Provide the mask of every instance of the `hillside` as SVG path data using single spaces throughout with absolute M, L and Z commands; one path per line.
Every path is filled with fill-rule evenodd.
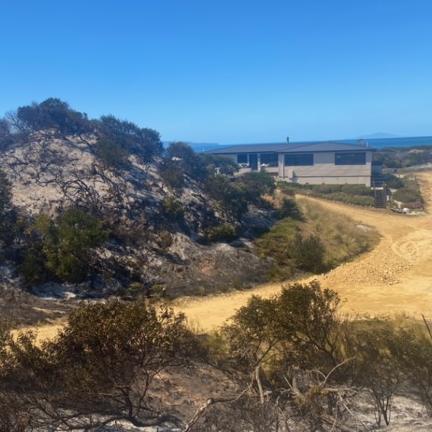
M 3 128 L 0 137 L 0 167 L 10 184 L 11 199 L 17 219 L 24 225 L 3 251 L 4 265 L 15 259 L 24 271 L 27 280 L 25 284 L 40 293 L 57 296 L 63 291 L 71 291 L 75 294 L 98 296 L 115 293 L 126 295 L 148 294 L 174 296 L 181 294 L 204 294 L 210 291 L 246 286 L 263 280 L 267 263 L 252 254 L 245 240 L 272 225 L 275 213 L 256 196 L 257 191 L 236 185 L 216 174 L 216 170 L 233 170 L 232 164 L 206 156 L 198 156 L 186 145 L 174 143 L 164 153 L 158 134 L 153 130 L 141 128 L 110 116 L 95 120 L 89 120 L 60 101 L 53 99 L 37 105 L 19 108 L 14 118 L 2 121 Z M 83 239 L 84 245 L 77 245 L 65 259 L 70 259 L 69 268 L 59 269 L 57 264 L 43 270 L 38 269 L 41 253 L 46 260 L 50 229 L 69 230 L 72 238 L 78 238 L 73 232 L 76 222 L 81 233 L 83 224 L 93 224 L 101 239 Z M 62 261 L 66 252 L 60 248 L 55 252 Z M 244 238 L 233 246 L 229 242 L 240 237 Z M 46 228 L 49 219 L 55 226 Z M 87 268 L 76 278 L 83 265 Z M 71 208 L 78 213 L 70 215 Z

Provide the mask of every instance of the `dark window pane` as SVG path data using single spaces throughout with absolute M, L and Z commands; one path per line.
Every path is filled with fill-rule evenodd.
M 247 158 L 247 154 L 245 153 L 241 153 L 243 154 L 237 154 L 237 163 L 240 164 L 247 164 L 248 162 Z
M 366 164 L 366 154 L 365 152 L 361 152 L 359 153 L 336 153 L 335 156 L 335 164 L 338 165 L 362 165 Z
M 276 153 L 262 153 L 260 156 L 261 164 L 265 164 L 271 167 L 277 167 L 278 165 L 278 154 Z
M 314 164 L 313 155 L 312 153 L 306 153 L 304 154 L 286 154 L 285 157 L 285 165 L 288 166 L 309 166 Z

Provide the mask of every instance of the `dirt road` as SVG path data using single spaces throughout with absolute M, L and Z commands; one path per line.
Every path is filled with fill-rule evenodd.
M 321 205 L 331 210 L 343 213 L 362 223 L 375 227 L 383 238 L 374 250 L 363 255 L 354 261 L 340 266 L 326 274 L 316 277 L 323 286 L 331 288 L 338 292 L 343 301 L 342 311 L 353 315 L 360 314 L 400 314 L 419 315 L 423 313 L 432 317 L 432 215 L 418 216 L 405 216 L 393 214 L 383 211 L 349 206 L 319 199 Z M 253 295 L 272 296 L 280 291 L 282 285 L 278 283 L 259 286 L 251 290 L 202 298 L 189 298 L 176 301 L 175 309 L 184 312 L 193 325 L 204 330 L 216 329 Z M 427 207 L 432 210 L 432 172 L 426 172 L 418 175 Z

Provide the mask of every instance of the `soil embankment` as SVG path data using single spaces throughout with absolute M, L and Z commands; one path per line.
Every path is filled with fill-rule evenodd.
M 407 216 L 390 214 L 386 211 L 350 206 L 333 202 L 304 197 L 299 199 L 318 200 L 322 206 L 336 212 L 341 212 L 362 224 L 366 224 L 375 227 L 382 237 L 376 248 L 353 261 L 340 266 L 326 274 L 315 277 L 323 286 L 336 290 L 343 301 L 342 311 L 352 315 L 361 314 L 380 315 L 387 314 L 432 315 L 432 215 L 416 216 Z M 245 304 L 252 295 L 271 296 L 279 292 L 281 288 L 281 283 L 259 285 L 251 290 L 201 298 L 186 298 L 176 302 L 176 309 L 185 313 L 193 325 L 207 331 L 222 325 L 238 308 Z M 418 177 L 421 183 L 426 208 L 430 210 L 432 205 L 432 172 L 422 172 Z

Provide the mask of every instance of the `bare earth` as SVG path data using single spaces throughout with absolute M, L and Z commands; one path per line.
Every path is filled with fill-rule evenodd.
M 353 261 L 340 266 L 326 274 L 315 277 L 325 287 L 331 288 L 338 292 L 343 301 L 342 311 L 351 315 L 365 314 L 374 315 L 385 315 L 404 314 L 418 316 L 422 314 L 432 316 L 432 215 L 416 216 L 393 215 L 386 211 L 350 206 L 333 202 L 304 197 L 299 199 L 318 200 L 322 206 L 331 210 L 344 213 L 360 223 L 374 226 L 383 237 L 376 248 Z M 205 331 L 211 331 L 222 325 L 237 309 L 246 304 L 252 294 L 267 297 L 277 294 L 281 288 L 280 282 L 258 286 L 251 290 L 202 298 L 185 298 L 175 302 L 175 310 L 184 312 L 193 326 Z M 432 209 L 432 172 L 425 172 L 418 175 L 422 188 L 422 192 L 428 209 Z

